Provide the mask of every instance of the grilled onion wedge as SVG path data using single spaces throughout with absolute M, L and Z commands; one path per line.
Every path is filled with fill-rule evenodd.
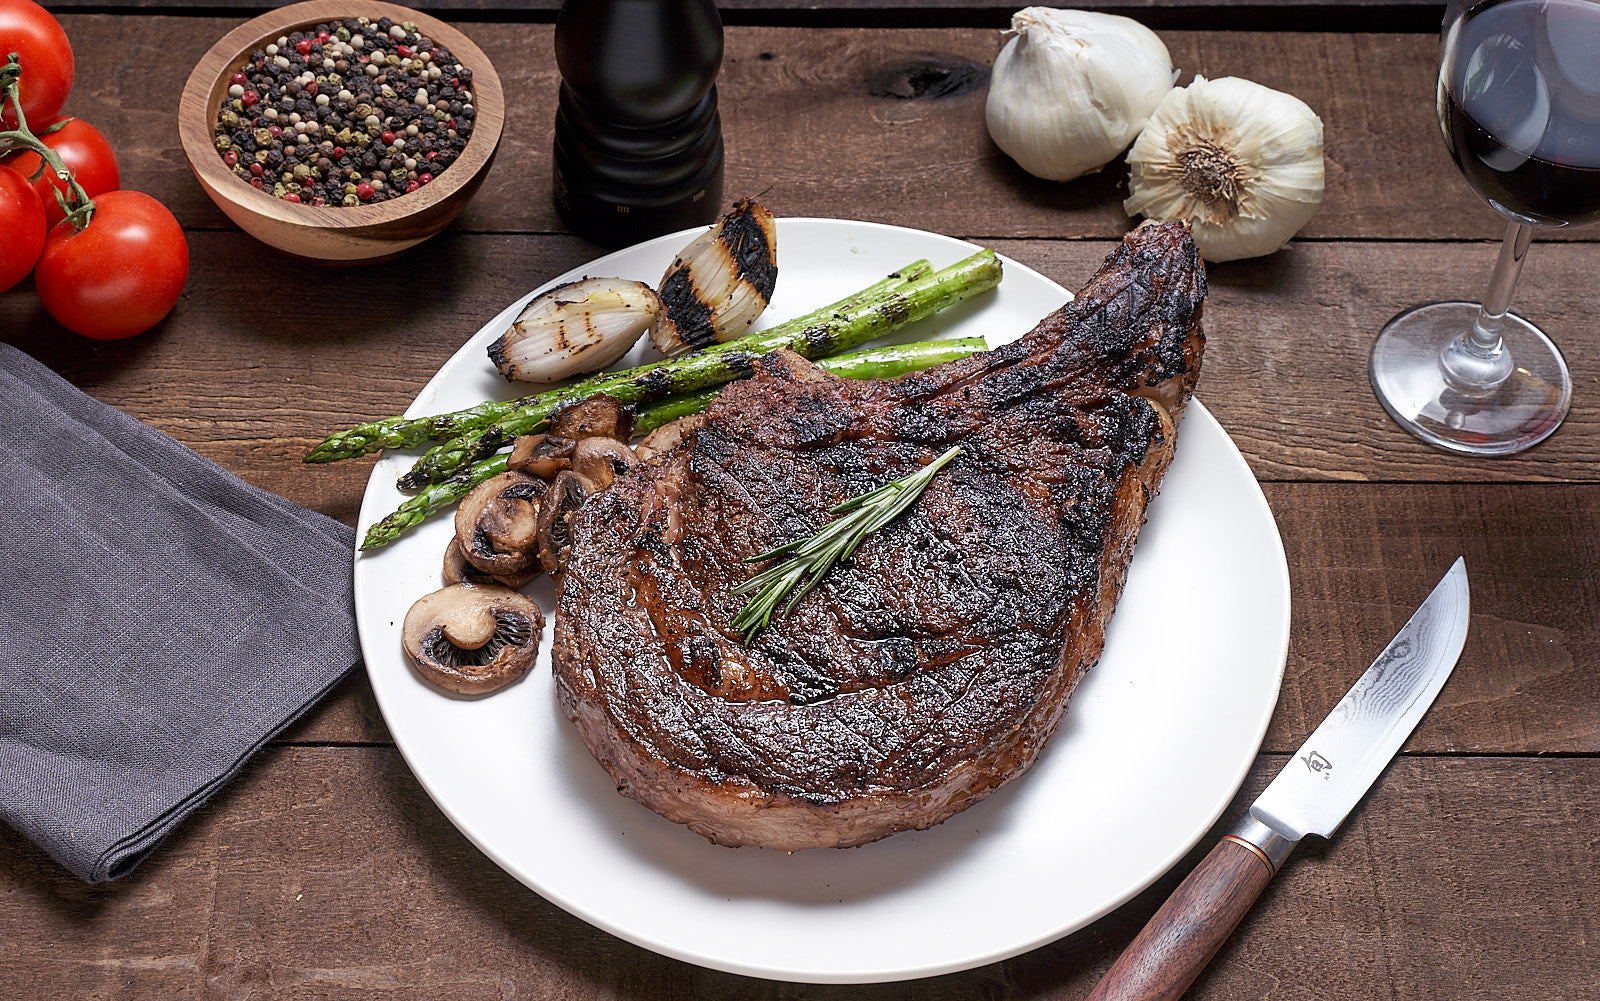
M 665 307 L 650 329 L 650 340 L 664 355 L 672 356 L 744 335 L 756 321 L 771 300 L 777 278 L 777 247 L 775 222 L 770 212 L 758 203 L 747 199 L 737 203 L 729 214 L 682 250 L 665 273 L 658 290 Z
M 619 360 L 665 311 L 660 297 L 644 283 L 616 278 L 587 278 L 555 287 L 531 300 L 506 332 L 488 346 L 488 355 L 496 367 L 508 380 L 533 383 L 551 383 L 603 369 Z

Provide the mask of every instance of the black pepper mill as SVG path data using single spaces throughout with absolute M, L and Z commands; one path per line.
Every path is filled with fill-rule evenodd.
M 723 49 L 722 25 L 714 0 L 564 0 L 555 28 L 555 53 L 561 76 L 554 140 L 554 198 L 561 217 L 572 230 L 603 246 L 618 247 L 676 230 L 713 222 L 719 215 L 722 195 L 723 149 L 715 86 Z

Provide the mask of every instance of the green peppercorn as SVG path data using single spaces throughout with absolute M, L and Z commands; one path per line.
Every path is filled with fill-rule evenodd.
M 345 207 L 355 207 L 361 203 L 357 195 L 353 193 L 349 193 L 344 196 L 340 203 Z

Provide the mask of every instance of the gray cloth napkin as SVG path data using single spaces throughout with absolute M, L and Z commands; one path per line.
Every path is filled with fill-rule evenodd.
M 80 877 L 93 883 L 124 875 L 239 769 L 250 755 L 338 681 L 359 660 L 352 599 L 352 529 L 245 483 L 172 439 L 112 407 L 95 401 L 22 352 L 0 343 L 0 817 Z

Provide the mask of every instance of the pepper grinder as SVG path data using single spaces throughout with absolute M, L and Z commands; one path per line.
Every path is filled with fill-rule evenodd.
M 603 246 L 616 247 L 716 220 L 722 199 L 723 150 L 715 84 L 723 52 L 722 24 L 714 0 L 564 0 L 555 27 L 555 54 L 561 77 L 553 144 L 554 200 L 562 219 L 575 232 Z

